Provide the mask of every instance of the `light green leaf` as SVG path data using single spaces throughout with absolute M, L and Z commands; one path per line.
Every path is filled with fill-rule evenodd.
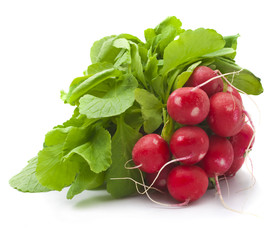
M 97 73 L 91 76 L 83 81 L 75 87 L 72 91 L 71 95 L 69 95 L 69 102 L 72 104 L 90 90 L 99 84 L 106 80 L 111 78 L 118 77 L 121 75 L 121 71 L 117 70 L 118 69 L 110 68 L 112 69 L 107 69 Z
M 155 131 L 162 123 L 162 103 L 151 93 L 143 89 L 137 88 L 135 91 L 135 99 L 141 106 L 141 110 L 144 121 L 144 131 L 147 133 L 151 133 Z
M 237 35 L 225 36 L 223 37 L 226 43 L 225 46 L 225 48 L 229 47 L 234 49 L 235 51 L 237 48 L 237 40 L 240 35 L 239 34 L 235 34 Z M 230 58 L 233 59 L 234 59 L 236 55 L 236 52 L 233 53 L 225 56 Z
M 88 66 L 86 71 L 86 75 L 93 75 L 99 72 L 104 71 L 104 70 L 113 68 L 113 65 L 111 63 L 105 62 L 97 62 L 99 63 L 95 63 Z
M 106 117 L 115 116 L 122 113 L 132 105 L 134 101 L 134 91 L 137 86 L 137 82 L 135 78 L 130 74 L 125 74 L 127 75 L 123 75 L 121 81 L 117 81 L 114 87 L 110 90 L 108 92 L 104 97 L 100 98 L 91 95 L 87 95 L 83 96 L 80 100 L 80 104 L 79 108 L 81 114 L 85 114 L 89 118 L 101 118 Z
M 162 74 L 166 75 L 167 73 L 181 64 L 188 62 L 192 60 L 195 61 L 202 56 L 216 51 L 224 47 L 225 43 L 222 36 L 214 30 L 210 29 L 199 28 L 195 30 L 187 30 L 179 35 L 178 39 L 173 41 L 165 48 L 164 53 L 164 66 L 162 70 Z
M 145 81 L 145 78 L 143 72 L 143 67 L 141 58 L 139 52 L 139 48 L 137 44 L 133 43 L 131 43 L 131 67 L 132 73 L 142 85 L 146 88 L 148 87 Z
M 156 25 L 155 29 L 150 28 L 144 31 L 144 33 L 147 44 L 150 54 L 157 54 L 159 58 L 160 57 L 163 57 L 164 50 L 169 43 L 174 40 L 176 36 L 180 34 L 183 30 L 182 31 L 181 26 L 182 24 L 180 20 L 173 16 L 167 18 L 163 21 L 157 26 Z
M 111 164 L 111 139 L 110 135 L 108 131 L 101 127 L 98 127 L 93 130 L 89 141 L 72 149 L 64 158 L 65 160 L 72 159 L 70 158 L 76 154 L 77 154 L 83 158 L 88 164 L 92 172 L 98 173 L 106 170 Z
M 90 53 L 91 62 L 94 63 L 101 62 L 105 62 L 114 63 L 114 60 L 120 51 L 121 50 L 113 46 L 113 41 L 118 37 L 114 35 L 111 36 L 108 36 L 101 39 L 95 42 L 91 48 Z
M 80 170 L 80 171 L 77 175 L 75 180 L 74 181 L 71 185 L 67 193 L 67 199 L 71 199 L 76 195 L 80 193 L 89 188 L 90 189 L 96 188 L 100 186 L 104 183 L 105 172 L 97 173 L 92 172 L 87 164 L 82 164 Z
M 158 75 L 158 61 L 156 55 L 153 56 L 148 58 L 147 65 L 146 63 L 144 74 L 146 81 L 147 82 L 151 84 L 152 80 Z
M 174 126 L 174 122 L 170 116 L 167 116 L 167 119 L 166 123 L 165 123 L 161 133 L 161 137 L 168 143 L 170 142 L 171 137 L 175 131 Z
M 130 44 L 128 40 L 124 38 L 119 38 L 115 40 L 114 39 L 113 45 L 114 47 L 119 48 L 125 49 L 129 51 L 130 51 Z
M 188 67 L 188 69 L 177 76 L 176 81 L 175 79 L 173 90 L 175 90 L 175 89 L 183 87 L 185 83 L 186 83 L 196 67 L 200 64 L 201 64 L 202 61 L 199 61 L 195 63 Z
M 155 52 L 159 54 L 158 55 L 162 57 L 164 52 L 164 50 L 170 42 L 174 40 L 176 36 L 178 36 L 181 32 L 185 31 L 181 29 L 182 24 L 181 21 L 174 16 L 166 18 L 163 22 L 161 22 L 155 29 L 155 31 L 157 35 L 154 42 L 155 44 Z
M 118 198 L 127 196 L 135 193 L 136 189 L 135 185 L 132 181 L 128 180 L 117 180 L 111 178 L 129 177 L 139 181 L 140 177 L 138 170 L 136 169 L 129 170 L 124 167 L 125 164 L 131 157 L 132 150 L 135 144 L 142 135 L 136 130 L 130 127 L 124 122 L 123 118 L 119 118 L 117 122 L 117 130 L 115 134 L 112 139 L 112 166 L 108 169 L 106 177 L 107 185 L 107 191 L 114 197 Z
M 34 157 L 29 161 L 27 166 L 19 173 L 10 179 L 9 184 L 14 188 L 20 191 L 25 192 L 29 192 L 33 193 L 38 192 L 45 192 L 52 191 L 39 183 L 35 175 L 36 171 L 37 163 L 37 157 Z
M 59 144 L 48 147 L 46 147 L 38 153 L 38 161 L 36 171 L 36 176 L 39 182 L 43 185 L 50 189 L 59 191 L 66 186 L 70 185 L 74 180 L 76 175 L 79 171 L 79 158 L 70 159 L 70 161 L 63 161 L 62 151 L 63 147 L 63 144 Z
M 225 56 L 233 54 L 236 52 L 233 48 L 224 48 L 220 49 L 214 52 L 206 54 L 201 57 L 205 58 L 210 58 L 222 56 Z

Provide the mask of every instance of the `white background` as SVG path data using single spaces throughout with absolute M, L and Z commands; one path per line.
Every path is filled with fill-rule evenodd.
M 143 239 L 147 238 L 166 239 L 215 239 L 239 239 L 268 234 L 275 237 L 273 221 L 275 213 L 275 151 L 275 77 L 275 25 L 276 21 L 273 1 L 187 1 L 163 0 L 155 1 L 124 1 L 120 0 L 108 1 L 28 1 L 4 1 L 0 0 L 0 99 L 1 107 L 0 128 L 1 170 L 0 179 L 1 189 L 0 206 L 1 224 L 0 239 L 7 239 L 123 239 Z M 41 149 L 45 133 L 57 124 L 61 123 L 70 117 L 73 109 L 62 102 L 59 98 L 60 89 L 67 90 L 72 79 L 81 75 L 90 62 L 89 53 L 92 43 L 102 37 L 113 34 L 130 33 L 143 39 L 143 29 L 154 27 L 166 17 L 176 15 L 182 22 L 185 29 L 202 27 L 213 28 L 223 35 L 240 34 L 238 45 L 237 64 L 249 69 L 262 79 L 264 93 L 254 98 L 261 112 L 261 117 L 252 102 L 245 98 L 245 105 L 252 116 L 257 128 L 257 138 L 251 156 L 254 166 L 254 175 L 257 181 L 253 188 L 238 192 L 252 185 L 252 179 L 246 168 L 242 169 L 234 179 L 229 180 L 230 193 L 228 197 L 226 185 L 222 184 L 223 195 L 226 202 L 231 208 L 258 215 L 238 214 L 224 208 L 212 189 L 201 199 L 187 207 L 175 209 L 161 207 L 151 202 L 143 196 L 114 200 L 103 191 L 95 192 L 85 192 L 71 200 L 66 200 L 66 191 L 34 194 L 25 194 L 12 189 L 7 181 L 25 166 L 27 161 Z

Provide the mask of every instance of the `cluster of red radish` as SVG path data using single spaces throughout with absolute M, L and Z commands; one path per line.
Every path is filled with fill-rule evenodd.
M 227 84 L 226 92 L 222 78 L 213 70 L 205 66 L 200 66 L 196 68 L 184 87 L 178 89 L 171 93 L 167 102 L 167 111 L 171 118 L 182 126 L 175 131 L 171 137 L 169 144 L 159 135 L 154 133 L 143 136 L 135 145 L 132 152 L 132 158 L 136 166 L 146 174 L 146 183 L 162 191 L 167 190 L 172 197 L 178 201 L 187 203 L 198 199 L 204 195 L 208 188 L 209 178 L 215 178 L 217 185 L 219 176 L 234 176 L 244 163 L 245 157 L 248 150 L 252 148 L 254 137 L 254 132 L 252 127 L 246 121 L 246 116 L 249 117 L 244 109 L 241 96 L 235 88 Z M 208 127 L 208 133 L 199 126 L 204 121 Z

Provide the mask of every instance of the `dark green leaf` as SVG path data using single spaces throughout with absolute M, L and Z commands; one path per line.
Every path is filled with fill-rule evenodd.
M 137 169 L 128 170 L 130 169 L 125 169 L 124 165 L 131 157 L 132 150 L 135 144 L 142 135 L 137 131 L 127 125 L 123 120 L 123 118 L 119 118 L 117 122 L 117 130 L 115 134 L 112 139 L 112 166 L 108 169 L 106 178 L 107 184 L 107 191 L 114 197 L 118 198 L 127 196 L 135 193 L 136 189 L 135 185 L 132 181 L 123 179 L 124 180 L 114 180 L 111 178 L 116 178 L 129 177 L 139 181 L 140 175 Z
M 232 76 L 233 75 L 227 76 L 228 79 L 234 86 L 248 94 L 257 95 L 261 94 L 263 91 L 263 89 L 260 78 L 256 77 L 253 73 L 246 69 L 244 69 L 238 74 L 234 75 L 234 79 Z M 223 73 L 228 73 L 241 70 L 242 68 L 239 66 L 232 60 L 221 57 L 216 59 L 214 63 L 215 64 L 217 69 L 221 71 Z

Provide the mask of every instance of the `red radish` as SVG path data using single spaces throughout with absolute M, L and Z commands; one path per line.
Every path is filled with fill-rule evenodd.
M 170 154 L 169 147 L 167 143 L 160 135 L 156 134 L 148 134 L 139 139 L 135 145 L 132 151 L 132 158 L 136 166 L 140 166 L 139 168 L 143 171 L 147 173 L 151 173 L 158 172 L 158 171 L 170 158 Z
M 231 176 L 235 175 L 238 170 L 240 169 L 243 164 L 245 159 L 245 155 L 247 148 L 252 149 L 253 143 L 252 138 L 254 133 L 252 128 L 247 124 L 245 124 L 240 132 L 234 136 L 233 135 L 230 139 L 234 152 L 234 159 L 232 164 L 228 171 L 224 174 L 227 176 Z
M 167 187 L 169 192 L 172 197 L 178 201 L 182 202 L 187 201 L 191 202 L 196 200 L 203 196 L 207 189 L 208 185 L 208 179 L 207 175 L 204 170 L 197 166 L 187 166 L 181 165 L 176 167 L 171 170 L 168 176 L 167 183 Z
M 218 76 L 216 72 L 210 68 L 205 66 L 200 66 L 196 68 L 195 69 L 190 77 L 186 83 L 185 86 L 190 87 L 195 87 L 209 80 L 210 79 L 215 77 Z M 221 92 L 223 89 L 223 81 L 221 78 L 217 78 L 202 86 L 200 88 L 206 92 L 209 97 L 216 93 L 217 92 Z
M 242 104 L 242 99 L 240 93 L 234 88 L 230 85 L 227 85 L 227 89 L 226 92 L 232 94 L 240 100 Z
M 175 158 L 179 158 L 191 156 L 191 158 L 182 162 L 185 164 L 194 164 L 198 162 L 204 157 L 208 150 L 209 144 L 209 140 L 208 136 L 204 130 L 198 127 L 194 126 L 185 126 L 175 131 L 175 132 L 172 136 L 170 142 L 170 149 Z
M 245 120 L 245 115 L 243 111 L 243 107 L 240 101 L 235 96 L 225 92 L 220 92 L 213 95 L 210 99 L 210 110 L 207 119 L 208 124 L 212 131 L 218 135 L 223 137 L 227 137 L 232 136 L 238 133 L 242 128 L 244 124 Z
M 209 177 L 213 177 L 217 176 L 222 175 L 229 169 L 233 161 L 234 157 L 234 153 L 232 145 L 228 139 L 220 136 L 218 136 L 214 135 L 210 137 L 209 142 L 209 147 L 208 151 L 206 155 L 199 164 L 204 169 L 208 176 Z
M 175 164 L 169 164 L 162 170 L 156 180 L 156 177 L 158 173 L 147 173 L 146 176 L 146 184 L 150 186 L 153 182 L 152 188 L 153 187 L 154 187 L 162 191 L 166 191 L 167 189 L 167 178 L 169 173 L 175 166 Z M 155 181 L 153 184 L 154 179 Z
M 173 120 L 181 124 L 195 125 L 203 121 L 207 117 L 209 110 L 210 106 L 209 99 L 207 95 L 203 90 L 199 89 L 194 89 L 190 87 L 180 88 L 175 90 L 169 97 L 167 103 L 167 109 L 169 114 Z

